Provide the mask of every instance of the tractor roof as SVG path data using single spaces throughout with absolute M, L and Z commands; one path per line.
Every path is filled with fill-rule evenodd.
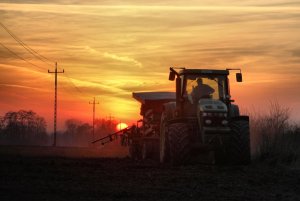
M 203 69 L 184 69 L 179 71 L 179 75 L 188 74 L 195 74 L 212 75 L 229 75 L 229 71 L 227 70 L 219 70 Z
M 134 98 L 138 101 L 143 104 L 145 104 L 145 101 L 150 100 L 152 101 L 169 100 L 171 101 L 176 99 L 176 95 L 175 92 L 133 92 L 132 94 L 133 98 Z

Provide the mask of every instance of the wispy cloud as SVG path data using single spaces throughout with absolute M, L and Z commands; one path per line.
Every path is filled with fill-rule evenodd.
M 142 63 L 141 63 L 138 61 L 132 58 L 125 56 L 118 56 L 118 55 L 106 52 L 102 55 L 107 58 L 111 58 L 111 59 L 119 61 L 132 63 L 133 65 L 138 67 L 141 68 L 143 67 Z
M 101 115 L 112 112 L 123 118 L 133 119 L 139 115 L 139 105 L 131 97 L 131 91 L 141 91 L 174 90 L 174 83 L 167 80 L 169 66 L 180 66 L 200 68 L 214 68 L 223 69 L 227 67 L 242 67 L 244 74 L 244 84 L 232 84 L 237 101 L 257 103 L 258 99 L 252 94 L 248 96 L 253 87 L 263 96 L 271 96 L 264 90 L 268 84 L 270 90 L 276 91 L 277 81 L 283 87 L 296 91 L 298 85 L 294 85 L 287 79 L 278 79 L 282 77 L 300 80 L 292 75 L 299 75 L 299 37 L 300 3 L 277 0 L 268 0 L 263 2 L 258 0 L 246 0 L 242 1 L 232 0 L 225 1 L 199 0 L 184 1 L 180 0 L 153 1 L 129 0 L 122 0 L 103 1 L 89 0 L 85 1 L 69 0 L 40 1 L 36 0 L 16 0 L 17 3 L 0 3 L 1 22 L 7 26 L 27 44 L 46 57 L 58 62 L 60 69 L 64 68 L 68 74 L 69 78 L 58 75 L 60 105 L 71 111 L 75 110 L 72 104 L 76 105 L 76 110 L 79 116 L 90 116 L 86 113 L 90 108 L 87 102 L 92 96 L 100 96 L 102 106 Z M 31 72 L 35 70 L 23 61 L 10 55 L 4 48 L 0 48 L 1 67 L 3 71 L 0 78 L 1 87 L 6 89 L 1 91 L 1 96 L 16 94 L 23 92 L 24 97 L 28 98 L 34 96 L 39 103 L 52 102 L 53 88 L 53 75 L 47 75 L 47 69 L 53 70 L 53 68 L 37 62 L 34 57 L 19 47 L 9 35 L 0 29 L 1 41 L 15 52 L 31 62 L 44 68 L 45 72 Z M 39 97 L 40 93 L 33 88 L 43 88 L 49 92 L 49 96 L 43 99 Z M 10 97 L 0 101 L 0 106 L 11 104 Z M 51 107 L 44 105 L 48 113 L 52 114 Z M 21 106 L 26 107 L 31 104 L 19 103 L 15 102 Z M 293 94 L 296 98 L 300 99 L 300 95 Z M 286 92 L 277 92 L 285 96 Z M 27 68 L 16 68 L 23 65 Z
M 0 86 L 7 87 L 15 88 L 28 89 L 38 91 L 43 92 L 46 91 L 40 88 L 27 86 L 12 84 L 4 84 L 0 83 Z
M 265 4 L 249 5 L 245 5 L 241 4 L 237 6 L 232 4 L 226 5 L 218 4 L 212 5 L 197 3 L 199 4 L 188 3 L 184 5 L 176 5 L 172 4 L 166 5 L 128 4 L 100 4 L 89 5 L 81 4 L 77 5 L 65 4 L 64 5 L 58 4 L 28 4 L 1 3 L 1 10 L 21 11 L 28 12 L 41 12 L 64 13 L 76 14 L 97 15 L 104 15 L 96 11 L 100 9 L 106 10 L 109 9 L 120 10 L 119 14 L 129 14 L 130 11 L 136 13 L 140 11 L 153 11 L 157 10 L 164 11 L 205 11 L 203 10 L 212 11 L 256 11 L 295 11 L 299 10 L 300 3 Z M 110 14 L 114 15 L 113 13 Z

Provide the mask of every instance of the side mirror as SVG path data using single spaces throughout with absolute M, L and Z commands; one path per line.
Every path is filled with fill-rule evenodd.
M 170 81 L 174 81 L 175 79 L 175 75 L 176 77 L 175 72 L 171 71 L 170 71 L 169 75 L 169 79 Z
M 242 77 L 242 73 L 236 73 L 236 81 L 238 82 L 242 82 L 243 81 Z

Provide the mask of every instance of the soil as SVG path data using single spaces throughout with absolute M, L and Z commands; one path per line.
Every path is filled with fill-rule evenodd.
M 117 158 L 109 157 L 72 157 L 47 154 L 48 155 L 36 155 L 25 154 L 17 153 L 13 151 L 2 151 L 8 147 L 2 147 L 0 151 L 0 201 L 47 200 L 59 201 L 64 200 L 81 200 L 85 201 L 94 200 L 145 200 L 149 201 L 164 200 L 242 200 L 264 201 L 273 200 L 300 200 L 300 169 L 276 165 L 271 165 L 255 162 L 247 166 L 218 166 L 202 164 L 177 167 L 172 167 L 165 165 L 161 165 L 153 161 L 134 161 L 126 157 Z

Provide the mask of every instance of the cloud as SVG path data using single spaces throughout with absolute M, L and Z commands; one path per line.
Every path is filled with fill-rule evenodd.
M 300 47 L 299 49 L 295 49 L 291 51 L 292 55 L 292 56 L 296 57 L 300 57 Z
M 105 52 L 103 55 L 104 57 L 113 59 L 114 60 L 125 62 L 133 63 L 136 66 L 140 68 L 144 67 L 143 66 L 142 63 L 141 63 L 138 61 L 132 58 L 125 56 L 119 56 L 115 54 L 110 54 L 112 53 Z
M 138 115 L 139 105 L 131 97 L 131 91 L 141 91 L 174 90 L 174 83 L 168 81 L 168 66 L 184 66 L 188 68 L 211 68 L 242 67 L 245 81 L 239 97 L 246 100 L 247 95 L 254 85 L 261 93 L 266 85 L 275 86 L 276 81 L 274 75 L 290 78 L 293 75 L 299 75 L 299 37 L 300 29 L 298 25 L 300 7 L 296 4 L 286 3 L 282 0 L 268 0 L 263 2 L 256 0 L 247 0 L 243 1 L 231 0 L 224 2 L 209 0 L 192 0 L 187 2 L 182 0 L 150 1 L 130 0 L 98 1 L 58 0 L 50 1 L 44 0 L 42 4 L 36 0 L 14 0 L 4 4 L 0 2 L 0 9 L 1 21 L 12 31 L 28 45 L 46 57 L 58 62 L 60 69 L 64 68 L 69 78 L 59 75 L 59 91 L 60 105 L 64 106 L 60 113 L 64 112 L 66 107 L 71 111 L 76 109 L 78 116 L 88 116 L 90 107 L 87 103 L 94 96 L 98 96 L 103 108 L 100 113 L 114 113 L 128 118 L 132 118 Z M 31 73 L 35 69 L 20 59 L 12 57 L 5 49 L 0 47 L 1 68 L 3 71 L 0 78 L 1 83 L 47 89 L 43 96 L 50 95 L 44 99 L 38 97 L 39 93 L 34 90 L 17 87 L 6 87 L 7 91 L 2 91 L 3 96 L 7 95 L 7 101 L 1 100 L 0 104 L 4 102 L 11 105 L 10 97 L 23 91 L 33 94 L 25 94 L 29 103 L 32 96 L 36 98 L 47 112 L 52 115 L 52 107 L 54 76 L 47 73 L 47 69 L 53 70 L 53 67 L 49 67 L 42 63 L 37 63 L 36 59 L 15 44 L 14 40 L 0 28 L 1 42 L 31 62 L 45 68 L 44 72 Z M 290 80 L 278 80 L 285 86 L 289 86 Z M 16 66 L 30 66 L 20 70 Z M 51 101 L 49 105 L 44 104 L 44 101 Z M 299 94 L 293 95 L 299 99 Z M 294 80 L 300 79 L 294 76 Z
M 33 87 L 20 85 L 14 84 L 4 84 L 0 83 L 0 86 L 7 87 L 17 88 L 28 89 L 37 91 L 41 92 L 45 92 L 46 91 L 40 88 Z
M 158 5 L 160 4 L 150 5 L 145 3 L 143 4 L 101 4 L 88 5 L 82 4 L 69 4 L 65 5 L 57 4 L 52 4 L 48 3 L 42 4 L 35 3 L 30 4 L 22 3 L 0 3 L 0 10 L 14 11 L 33 12 L 42 12 L 68 14 L 78 14 L 87 15 L 104 16 L 102 15 L 111 16 L 121 16 L 133 14 L 142 16 L 145 11 L 149 12 L 162 11 L 170 12 L 171 11 L 233 11 L 242 12 L 240 11 L 256 12 L 277 11 L 281 12 L 300 11 L 300 4 L 286 4 L 286 6 L 274 6 L 266 4 L 256 6 L 252 6 L 240 4 L 223 5 L 219 3 L 214 5 L 210 4 L 200 4 L 195 2 L 191 2 L 187 4 L 177 4 L 171 3 L 168 5 Z M 110 12 L 113 10 L 118 10 L 118 12 Z M 99 12 L 100 8 L 103 12 Z

